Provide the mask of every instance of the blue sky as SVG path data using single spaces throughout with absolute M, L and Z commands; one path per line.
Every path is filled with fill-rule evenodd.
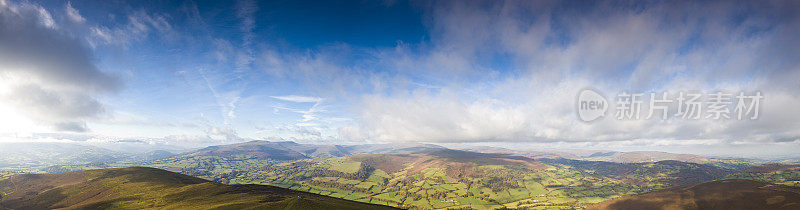
M 0 92 L 4 98 L 0 111 L 8 116 L 2 123 L 3 141 L 27 141 L 41 138 L 106 142 L 135 139 L 146 143 L 202 145 L 238 142 L 254 139 L 296 141 L 306 143 L 422 142 L 431 143 L 508 145 L 599 149 L 680 151 L 688 149 L 721 148 L 718 153 L 759 152 L 744 147 L 796 148 L 800 138 L 798 80 L 800 76 L 800 28 L 797 2 L 720 2 L 504 1 L 189 1 L 4 1 L 0 1 L 2 21 Z M 578 120 L 573 106 L 578 90 L 593 88 L 613 97 L 621 91 L 642 93 L 692 91 L 764 92 L 761 119 L 748 121 L 668 120 L 616 121 L 607 118 L 589 124 Z

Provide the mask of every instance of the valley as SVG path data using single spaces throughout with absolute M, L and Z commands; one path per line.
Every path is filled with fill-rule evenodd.
M 266 185 L 359 202 L 403 208 L 444 209 L 486 209 L 507 208 L 518 209 L 587 208 L 602 202 L 655 192 L 680 186 L 688 186 L 722 179 L 743 179 L 794 186 L 800 176 L 800 167 L 793 165 L 772 164 L 760 165 L 751 162 L 658 152 L 637 152 L 630 154 L 615 152 L 584 152 L 580 153 L 554 152 L 528 152 L 493 148 L 449 149 L 441 146 L 420 144 L 400 145 L 317 145 L 286 142 L 253 141 L 235 144 L 212 146 L 165 157 L 132 161 L 123 154 L 115 154 L 125 161 L 94 162 L 75 164 L 64 164 L 0 173 L 0 177 L 8 178 L 18 172 L 53 173 L 139 166 L 158 168 L 232 186 Z

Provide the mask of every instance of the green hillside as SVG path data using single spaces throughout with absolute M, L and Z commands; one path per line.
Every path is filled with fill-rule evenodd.
M 0 209 L 48 209 L 59 208 L 82 209 L 103 209 L 107 208 L 130 209 L 209 209 L 213 208 L 228 209 L 322 209 L 390 209 L 390 207 L 361 203 L 269 186 L 255 185 L 225 185 L 159 169 L 142 167 L 93 170 L 54 174 L 19 174 L 0 181 Z
M 456 150 L 434 149 L 410 154 L 366 154 L 332 158 L 309 159 L 271 164 L 254 169 L 243 168 L 229 173 L 212 175 L 217 182 L 237 184 L 267 184 L 357 201 L 407 208 L 411 207 L 426 208 L 457 208 L 466 207 L 478 209 L 536 207 L 558 208 L 563 207 L 583 207 L 606 200 L 623 196 L 639 194 L 683 184 L 692 184 L 722 178 L 731 172 L 714 166 L 674 161 L 664 161 L 653 163 L 618 163 L 557 159 L 533 159 L 521 156 L 479 153 Z
M 764 164 L 766 165 L 755 166 L 729 176 L 728 178 L 735 179 L 744 179 L 760 181 L 773 183 L 791 186 L 800 187 L 800 165 L 771 164 Z
M 16 174 L 17 173 L 9 172 L 4 172 L 0 171 L 0 181 L 11 177 L 12 176 Z
M 220 183 L 242 185 L 250 184 L 269 185 L 354 201 L 405 208 L 473 208 L 477 209 L 510 208 L 582 208 L 608 200 L 651 192 L 672 187 L 689 185 L 727 178 L 750 179 L 790 185 L 797 184 L 797 167 L 789 165 L 763 165 L 742 170 L 751 164 L 738 161 L 711 159 L 690 162 L 671 160 L 652 162 L 631 161 L 627 162 L 591 161 L 584 158 L 568 159 L 550 155 L 538 156 L 514 154 L 484 153 L 449 149 L 428 145 L 378 145 L 326 146 L 299 144 L 288 142 L 252 141 L 238 144 L 213 146 L 182 154 L 145 162 L 127 163 L 64 165 L 49 167 L 43 170 L 54 172 L 139 165 L 167 170 Z M 135 208 L 152 205 L 146 202 L 135 207 L 129 203 L 114 201 L 121 206 Z M 162 199 L 144 196 L 133 200 Z M 0 180 L 11 175 L 0 174 Z M 214 199 L 201 199 L 213 203 Z M 246 203 L 250 200 L 238 201 L 233 202 Z M 184 199 L 163 202 L 179 202 Z M 110 182 L 109 187 L 117 182 Z M 136 194 L 142 196 L 148 193 Z
M 39 142 L 35 143 L 0 143 L 0 170 L 22 170 L 40 172 L 37 169 L 50 166 L 66 164 L 70 165 L 85 164 L 100 162 L 114 162 L 126 159 L 126 155 L 118 152 L 91 146 L 63 143 L 50 143 Z

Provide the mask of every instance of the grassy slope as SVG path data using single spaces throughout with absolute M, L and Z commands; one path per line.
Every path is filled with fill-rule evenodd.
M 800 188 L 791 187 L 750 180 L 743 180 L 732 179 L 714 181 L 683 187 L 673 188 L 635 196 L 625 197 L 604 202 L 591 207 L 588 209 L 639 209 L 643 210 L 650 209 L 800 209 Z
M 755 166 L 729 176 L 730 179 L 746 179 L 781 184 L 791 186 L 800 187 L 800 165 L 769 164 L 764 164 L 766 165 Z
M 183 155 L 151 162 L 145 166 L 160 168 L 230 184 L 265 184 L 355 201 L 402 207 L 446 208 L 461 207 L 486 208 L 509 207 L 583 207 L 609 199 L 648 192 L 673 186 L 698 183 L 723 178 L 731 173 L 732 169 L 716 166 L 675 161 L 662 161 L 655 163 L 620 163 L 557 159 L 533 159 L 522 156 L 480 153 L 432 148 L 422 148 L 402 154 L 365 154 L 340 157 L 311 159 L 283 162 L 244 155 L 218 156 L 202 156 Z
M 622 196 L 637 194 L 667 187 L 686 182 L 697 183 L 726 175 L 721 171 L 715 171 L 714 167 L 673 161 L 631 164 L 613 163 L 609 166 L 586 161 L 570 162 L 535 160 L 525 157 L 446 150 L 412 154 L 366 154 L 335 158 L 303 160 L 277 164 L 255 170 L 244 170 L 221 176 L 224 182 L 245 184 L 249 183 L 268 184 L 353 200 L 402 207 L 444 208 L 461 207 L 484 208 L 512 207 L 581 207 Z M 375 169 L 364 176 L 358 176 L 359 165 L 366 165 L 365 169 Z M 698 181 L 684 177 L 705 177 Z M 611 168 L 607 171 L 598 171 Z
M 388 207 L 361 203 L 269 186 L 253 185 L 225 185 L 204 180 L 159 169 L 140 167 L 81 171 L 58 174 L 22 174 L 0 181 L 0 191 L 4 194 L 0 202 L 0 208 L 29 209 L 73 208 L 82 209 L 112 208 L 135 209 L 153 208 L 166 209 L 185 208 L 196 209 L 221 208 L 228 209 L 256 208 L 267 209 L 303 209 L 314 208 L 337 209 L 379 209 Z

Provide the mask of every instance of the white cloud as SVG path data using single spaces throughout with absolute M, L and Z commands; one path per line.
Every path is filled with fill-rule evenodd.
M 315 102 L 315 103 L 323 101 L 323 98 L 310 96 L 291 95 L 287 95 L 285 96 L 269 96 L 272 98 L 278 99 L 280 100 L 292 102 L 303 103 Z
M 254 60 L 254 51 L 252 48 L 253 42 L 255 35 L 253 31 L 256 25 L 254 15 L 258 8 L 255 1 L 249 0 L 238 0 L 236 7 L 236 16 L 241 19 L 240 27 L 240 31 L 242 34 L 242 39 L 241 46 L 243 50 L 236 56 L 236 70 L 241 71 L 250 69 L 250 64 L 252 64 Z
M 327 111 L 322 107 L 320 105 L 323 100 L 322 98 L 288 95 L 290 96 L 270 96 L 274 98 L 281 100 L 295 102 L 299 103 L 314 102 L 312 106 L 307 109 L 303 109 L 286 107 L 282 105 L 278 105 L 272 106 L 276 114 L 280 110 L 287 110 L 296 113 L 301 114 L 300 122 L 304 124 L 309 123 L 307 122 L 318 120 L 319 118 L 318 114 Z
M 65 9 L 67 17 L 70 21 L 74 23 L 81 24 L 85 22 L 86 21 L 84 17 L 82 17 L 77 9 L 73 8 L 70 2 L 69 1 L 66 5 Z
M 431 48 L 419 54 L 402 45 L 395 49 L 377 53 L 382 61 L 403 75 L 407 74 L 433 81 L 437 88 L 400 86 L 362 96 L 357 111 L 356 124 L 338 129 L 341 138 L 353 140 L 440 142 L 593 142 L 615 142 L 632 140 L 655 147 L 673 141 L 677 144 L 686 140 L 711 144 L 726 144 L 737 141 L 770 143 L 782 139 L 798 139 L 800 124 L 789 120 L 800 117 L 800 92 L 796 83 L 788 82 L 786 78 L 800 75 L 800 60 L 797 53 L 791 54 L 783 51 L 800 47 L 797 42 L 787 37 L 800 35 L 800 16 L 791 12 L 786 2 L 774 2 L 770 5 L 750 5 L 754 11 L 744 16 L 741 22 L 731 22 L 743 5 L 722 2 L 678 4 L 670 3 L 649 3 L 637 10 L 624 5 L 601 2 L 586 8 L 565 8 L 560 4 L 521 2 L 495 2 L 487 4 L 435 3 L 426 7 L 431 19 Z M 616 121 L 607 118 L 599 122 L 589 124 L 578 121 L 574 108 L 576 94 L 585 87 L 597 88 L 612 96 L 623 91 L 646 93 L 650 91 L 751 91 L 760 90 L 767 95 L 762 105 L 764 115 L 756 121 L 669 120 Z M 495 54 L 507 55 L 512 68 L 500 73 L 491 71 L 492 62 L 484 59 Z M 785 14 L 781 19 L 774 19 L 773 13 Z M 776 47 L 783 44 L 793 47 Z M 388 83 L 397 81 L 381 79 Z
M 223 124 L 230 124 L 231 120 L 236 119 L 236 109 L 239 102 L 241 98 L 241 90 L 233 90 L 222 92 L 218 91 L 216 87 L 219 86 L 217 80 L 223 80 L 217 77 L 209 78 L 203 70 L 200 70 L 200 75 L 204 81 L 206 86 L 212 94 L 221 113 L 221 115 L 224 120 Z
M 1 103 L 12 106 L 19 112 L 38 123 L 51 126 L 54 130 L 82 132 L 87 131 L 86 120 L 97 118 L 105 112 L 105 107 L 96 97 L 103 94 L 115 92 L 121 88 L 122 82 L 114 76 L 98 69 L 93 62 L 93 55 L 82 40 L 72 36 L 63 30 L 68 29 L 56 27 L 56 23 L 48 11 L 40 6 L 27 3 L 14 3 L 4 2 L 0 8 L 0 81 L 7 90 L 0 93 Z
M 101 45 L 108 45 L 126 48 L 133 43 L 144 39 L 152 33 L 157 32 L 162 35 L 169 36 L 177 33 L 173 30 L 173 26 L 169 23 L 167 16 L 155 14 L 150 14 L 143 10 L 138 10 L 127 16 L 125 24 L 121 24 L 117 26 L 110 27 L 99 25 L 90 27 L 91 38 L 89 40 L 90 44 L 95 47 Z

